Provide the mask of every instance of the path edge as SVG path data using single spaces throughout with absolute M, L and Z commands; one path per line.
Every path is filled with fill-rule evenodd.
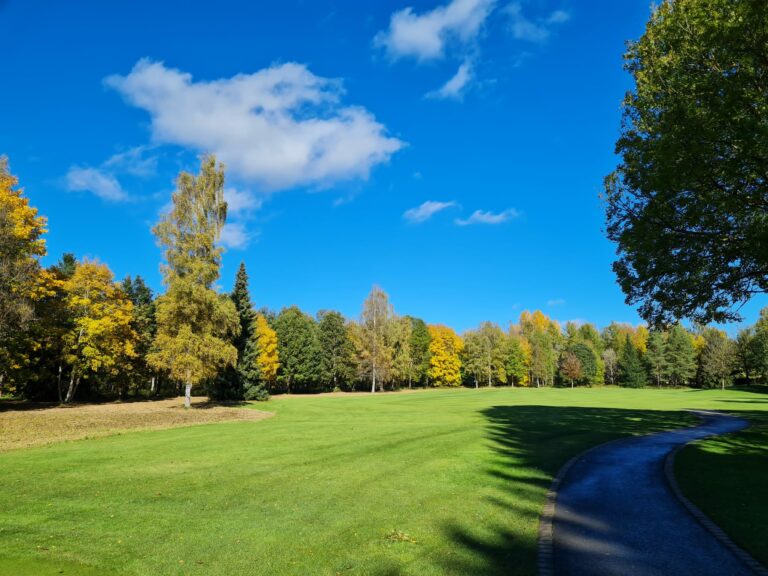
M 674 465 L 676 456 L 680 451 L 694 443 L 712 437 L 710 436 L 680 445 L 667 454 L 664 463 L 664 474 L 671 490 L 675 497 L 690 514 L 727 549 L 758 576 L 768 576 L 768 569 L 755 559 L 745 550 L 736 544 L 728 535 L 691 501 L 683 493 L 674 474 Z M 551 570 L 546 576 L 552 576 Z M 727 414 L 717 413 L 721 415 Z
M 607 445 L 620 442 L 635 436 L 623 436 L 593 446 L 569 459 L 558 471 L 546 494 L 544 507 L 540 516 L 537 540 L 537 576 L 554 576 L 553 547 L 553 522 L 559 486 L 565 478 L 572 467 L 582 458 L 594 451 Z

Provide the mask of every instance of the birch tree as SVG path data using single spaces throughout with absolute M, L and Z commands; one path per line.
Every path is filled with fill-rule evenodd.
M 173 195 L 173 207 L 152 230 L 165 250 L 165 264 L 161 266 L 167 292 L 157 299 L 157 332 L 152 353 L 147 356 L 149 364 L 159 370 L 167 370 L 171 379 L 185 383 L 185 406 L 190 407 L 191 387 L 217 375 L 220 370 L 237 362 L 237 350 L 229 339 L 240 330 L 238 312 L 229 296 L 218 294 L 212 286 L 219 277 L 222 249 L 216 244 L 226 219 L 227 207 L 223 197 L 224 168 L 212 155 L 203 158 L 200 173 L 196 176 L 182 171 L 177 180 L 177 189 Z

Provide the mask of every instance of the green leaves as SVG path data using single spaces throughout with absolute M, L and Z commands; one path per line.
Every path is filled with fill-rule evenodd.
M 768 288 L 768 96 L 765 81 L 768 70 L 768 4 L 751 0 L 678 0 L 663 2 L 654 12 L 641 40 L 631 44 L 626 55 L 626 67 L 635 79 L 635 89 L 625 97 L 622 135 L 615 146 L 622 163 L 605 180 L 608 237 L 618 244 L 619 258 L 613 266 L 630 304 L 640 304 L 640 315 L 655 325 L 686 317 L 703 322 L 738 319 L 733 306 Z

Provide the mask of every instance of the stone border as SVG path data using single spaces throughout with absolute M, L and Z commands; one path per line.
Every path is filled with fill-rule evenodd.
M 683 494 L 674 475 L 674 466 L 675 458 L 678 452 L 695 442 L 716 436 L 715 434 L 678 446 L 665 457 L 664 466 L 664 473 L 668 484 L 676 498 L 689 513 L 727 549 L 758 576 L 768 576 L 768 570 L 747 552 L 732 541 L 723 530 L 708 517 Z M 720 416 L 729 415 L 715 412 L 691 411 L 696 414 L 715 414 Z

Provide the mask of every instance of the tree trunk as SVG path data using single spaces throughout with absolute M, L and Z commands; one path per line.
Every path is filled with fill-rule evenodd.
M 185 386 L 185 395 L 184 404 L 185 408 L 190 408 L 191 404 L 191 389 L 192 385 L 188 382 Z
M 67 404 L 71 402 L 73 399 L 80 381 L 80 377 L 76 373 L 74 369 L 71 375 L 70 382 L 65 400 L 64 402 Z
M 570 380 L 572 390 L 574 388 L 574 384 L 573 379 Z
M 724 378 L 721 378 L 721 390 L 723 390 L 724 392 L 725 387 L 724 382 Z
M 478 383 L 477 377 L 475 377 L 474 380 L 475 384 L 475 388 L 478 389 L 479 386 Z
M 157 379 L 156 381 L 157 376 L 153 376 L 151 377 L 150 386 L 150 396 L 154 396 L 156 392 L 156 385 Z
M 58 368 L 57 385 L 58 396 L 59 404 L 63 404 L 63 399 L 61 383 L 62 377 L 62 364 L 60 363 Z
M 374 363 L 372 371 L 372 386 L 371 393 L 375 393 L 376 391 L 376 367 Z

